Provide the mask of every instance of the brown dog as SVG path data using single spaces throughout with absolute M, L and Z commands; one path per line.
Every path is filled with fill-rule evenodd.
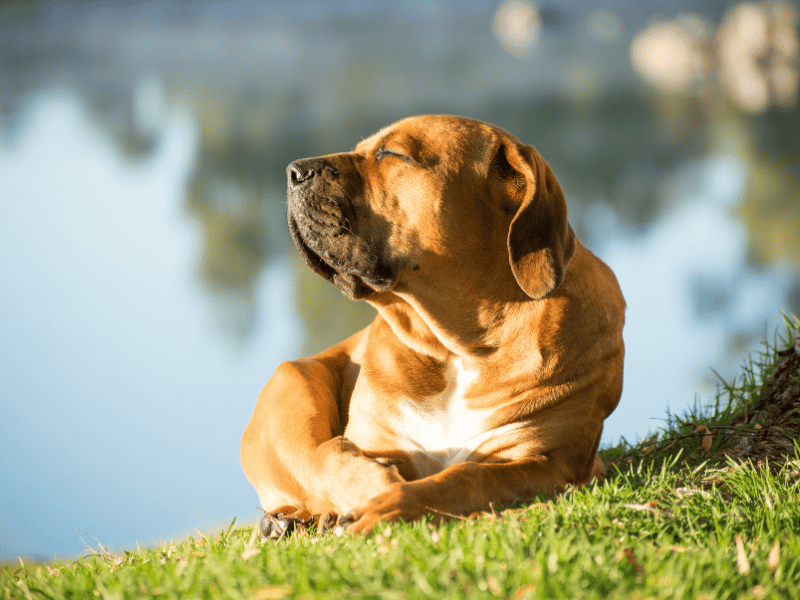
M 544 494 L 557 495 L 569 484 L 584 484 L 604 469 L 596 454 L 604 420 L 616 407 L 622 388 L 624 300 L 612 271 L 577 241 L 568 223 L 565 197 L 549 166 L 535 149 L 495 126 L 458 117 L 422 116 L 401 120 L 360 143 L 353 152 L 295 161 L 288 168 L 288 219 L 293 240 L 307 264 L 353 299 L 365 299 L 379 312 L 370 326 L 315 357 L 282 363 L 262 391 L 241 443 L 241 465 L 267 511 L 345 514 L 351 531 L 369 531 L 378 520 L 412 520 L 429 514 L 438 520 Z

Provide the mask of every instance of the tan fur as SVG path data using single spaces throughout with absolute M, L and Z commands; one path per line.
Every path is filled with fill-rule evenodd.
M 362 141 L 353 152 L 294 162 L 289 168 L 289 227 L 302 255 L 313 269 L 339 286 L 350 298 L 363 298 L 379 311 L 372 325 L 315 357 L 281 364 L 261 393 L 241 444 L 242 466 L 267 512 L 286 506 L 302 511 L 349 513 L 352 531 L 368 531 L 377 521 L 466 514 L 541 494 L 558 494 L 569 484 L 580 485 L 605 472 L 596 452 L 605 418 L 616 408 L 622 385 L 624 301 L 612 271 L 577 241 L 567 221 L 564 195 L 547 163 L 534 149 L 492 125 L 457 117 L 425 116 L 403 120 Z M 384 457 L 403 462 L 387 465 Z

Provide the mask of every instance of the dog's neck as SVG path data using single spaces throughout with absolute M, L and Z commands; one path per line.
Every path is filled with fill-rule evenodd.
M 370 302 L 389 325 L 399 340 L 414 351 L 433 358 L 443 363 L 453 356 L 465 359 L 479 359 L 486 361 L 499 354 L 514 350 L 521 330 L 526 328 L 526 321 L 531 322 L 530 310 L 538 310 L 537 302 L 507 303 L 497 306 L 479 306 L 468 313 L 448 303 L 426 303 L 411 295 L 390 292 L 370 298 Z M 527 352 L 536 350 L 528 347 Z M 496 356 L 500 361 L 505 358 Z

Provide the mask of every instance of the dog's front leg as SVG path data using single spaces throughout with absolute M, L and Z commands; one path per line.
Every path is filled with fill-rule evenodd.
M 247 478 L 256 489 L 263 508 L 268 512 L 289 507 L 309 511 L 313 514 L 332 512 L 343 514 L 403 481 L 395 465 L 366 457 L 357 446 L 342 436 L 344 429 L 340 412 L 346 399 L 342 397 L 347 368 L 347 354 L 335 348 L 315 358 L 284 363 L 280 365 L 261 393 L 241 443 L 241 462 Z
M 565 462 L 541 456 L 533 458 L 502 463 L 462 463 L 451 466 L 439 473 L 419 480 L 396 483 L 387 490 L 346 515 L 345 521 L 350 522 L 349 531 L 368 532 L 380 521 L 414 520 L 428 515 L 437 522 L 479 511 L 491 510 L 493 505 L 501 506 L 528 500 L 537 495 L 557 496 L 574 477 Z
M 316 495 L 331 506 L 331 510 L 341 515 L 346 514 L 357 507 L 362 505 L 376 495 L 387 491 L 395 485 L 405 481 L 392 461 L 386 461 L 365 456 L 355 444 L 343 436 L 337 436 L 319 446 L 313 454 L 312 485 Z

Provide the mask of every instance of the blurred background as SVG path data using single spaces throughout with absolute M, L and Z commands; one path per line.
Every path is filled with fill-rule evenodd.
M 638 439 L 661 425 L 666 413 L 713 399 L 717 379 L 710 367 L 729 379 L 766 333 L 771 339 L 782 318 L 780 311 L 800 312 L 800 114 L 798 110 L 798 10 L 787 0 L 746 3 L 710 0 L 555 0 L 542 3 L 517 0 L 213 2 L 4 2 L 0 9 L 0 559 L 72 557 L 98 542 L 116 550 L 203 530 L 224 522 L 256 520 L 258 499 L 241 472 L 237 446 L 259 391 L 280 361 L 321 350 L 371 320 L 371 307 L 349 301 L 303 265 L 290 243 L 285 220 L 285 166 L 294 159 L 350 149 L 361 139 L 398 118 L 417 113 L 452 113 L 489 121 L 538 147 L 567 193 L 570 220 L 580 239 L 616 271 L 627 300 L 625 387 L 620 407 L 606 422 L 603 445 Z

